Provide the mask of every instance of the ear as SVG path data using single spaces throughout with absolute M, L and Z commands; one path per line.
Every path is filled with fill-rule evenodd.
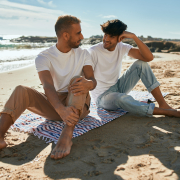
M 124 38 L 124 37 L 120 35 L 119 37 L 118 35 L 118 42 L 121 42 Z
M 64 40 L 68 41 L 70 37 L 69 33 L 67 32 L 63 32 L 63 35 L 62 35 L 64 39 Z

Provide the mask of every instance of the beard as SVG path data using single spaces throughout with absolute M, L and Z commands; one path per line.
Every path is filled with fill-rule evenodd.
M 71 48 L 78 48 L 79 47 L 81 43 L 80 44 L 81 40 L 77 41 L 78 42 L 72 41 L 72 37 L 71 36 L 68 42 L 68 46 Z

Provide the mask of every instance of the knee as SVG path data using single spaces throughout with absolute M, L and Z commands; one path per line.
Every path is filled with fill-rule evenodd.
M 75 79 L 82 77 L 80 76 L 74 76 L 70 81 L 69 85 L 71 85 L 77 80 Z
M 26 87 L 22 85 L 19 85 L 15 87 L 14 92 L 24 94 L 26 91 Z
M 145 67 L 149 66 L 147 62 L 141 60 L 137 60 L 137 62 L 136 60 L 134 64 L 139 67 L 142 68 L 143 67 L 147 68 Z
M 132 97 L 130 95 L 124 94 L 120 94 L 118 97 L 119 102 L 123 104 L 126 103 L 126 104 L 130 101 Z

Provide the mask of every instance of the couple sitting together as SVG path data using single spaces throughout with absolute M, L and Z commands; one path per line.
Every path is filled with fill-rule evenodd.
M 35 61 L 37 71 L 45 93 L 41 93 L 31 88 L 19 85 L 15 89 L 6 103 L 3 109 L 0 113 L 0 149 L 4 149 L 7 145 L 4 139 L 5 134 L 10 127 L 26 109 L 50 120 L 59 121 L 64 121 L 66 125 L 63 130 L 55 147 L 52 151 L 50 156 L 54 159 L 59 159 L 68 155 L 70 152 L 72 144 L 72 137 L 73 131 L 77 122 L 87 116 L 89 112 L 90 100 L 89 90 L 97 106 L 109 110 L 115 110 L 121 108 L 134 114 L 142 116 L 163 115 L 180 117 L 180 112 L 170 107 L 165 101 L 159 88 L 160 85 L 147 62 L 152 61 L 153 56 L 148 47 L 134 34 L 126 31 L 127 25 L 117 19 L 108 21 L 100 26 L 104 34 L 102 43 L 97 44 L 87 49 L 81 49 L 79 46 L 83 37 L 79 18 L 69 15 L 59 17 L 55 25 L 55 30 L 57 37 L 57 43 L 53 46 L 39 54 Z M 131 91 L 140 79 L 148 90 L 154 97 L 160 106 L 156 108 L 154 103 L 149 104 L 137 101 L 127 94 Z M 124 74 L 120 77 L 122 61 L 125 54 L 137 60 L 128 68 Z M 138 49 L 121 41 L 126 38 L 130 38 L 134 40 L 138 47 Z

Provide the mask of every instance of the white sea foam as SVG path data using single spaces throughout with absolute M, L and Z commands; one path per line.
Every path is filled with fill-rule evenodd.
M 0 43 L 0 73 L 3 72 L 14 70 L 25 67 L 30 65 L 34 65 L 34 61 L 37 55 L 42 51 L 48 48 L 52 43 L 43 43 L 45 44 L 39 43 L 18 43 L 11 43 L 8 38 L 11 38 L 11 36 L 6 38 L 9 40 L 1 40 Z M 31 47 L 35 46 L 37 47 L 36 48 L 24 49 L 17 49 L 13 47 L 15 46 L 10 46 L 9 45 L 13 44 L 20 45 L 20 44 L 27 45 L 31 45 Z M 86 49 L 90 47 L 92 45 L 82 45 L 81 47 L 84 49 Z M 47 47 L 39 48 L 37 48 L 38 46 L 42 46 L 40 45 L 46 46 L 47 46 Z M 130 58 L 129 57 L 125 57 L 126 59 L 124 60 L 130 60 Z M 4 49 L 5 46 L 8 46 L 8 48 L 9 49 Z M 1 48 L 1 45 L 6 45 L 2 47 L 4 48 Z
M 42 51 L 46 49 L 47 48 L 37 48 L 33 49 L 13 49 L 1 50 L 0 53 L 0 72 L 4 72 L 21 68 L 34 64 L 35 57 Z
M 25 60 L 23 61 L 16 61 L 10 62 L 0 63 L 0 73 L 5 72 L 6 72 L 19 69 L 33 65 L 34 65 L 34 60 Z

